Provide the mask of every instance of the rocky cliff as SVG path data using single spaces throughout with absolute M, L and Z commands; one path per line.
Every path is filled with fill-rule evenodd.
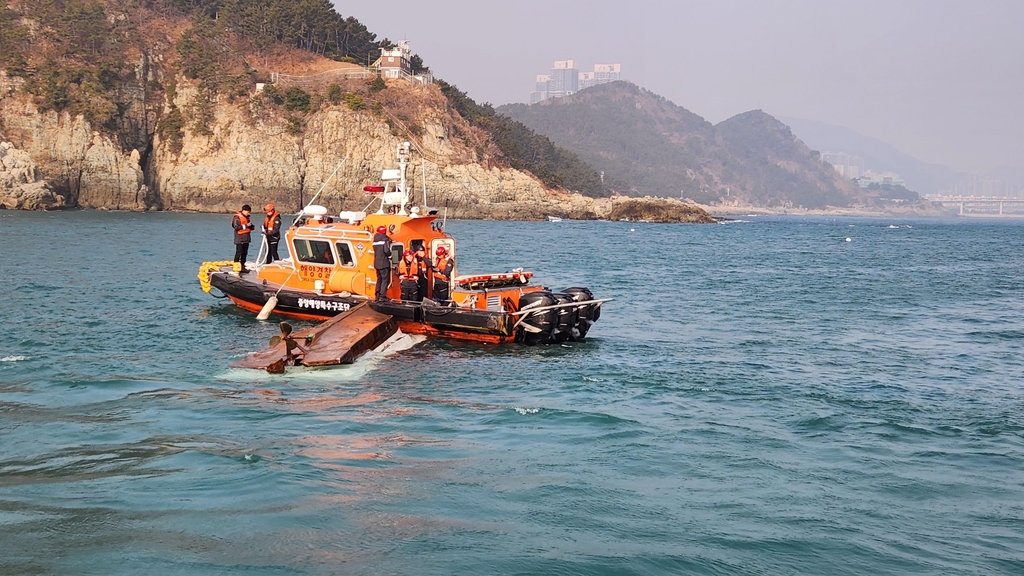
M 25 209 L 80 208 L 230 212 L 247 203 L 257 207 L 272 201 L 283 211 L 297 211 L 319 193 L 318 202 L 334 210 L 363 210 L 373 199 L 361 191 L 366 184 L 378 184 L 382 169 L 394 167 L 395 149 L 403 141 L 412 141 L 416 160 L 409 173 L 417 199 L 447 210 L 450 217 L 535 219 L 550 214 L 581 218 L 609 217 L 611 201 L 598 202 L 560 187 L 566 180 L 555 166 L 531 173 L 532 146 L 548 141 L 529 132 L 525 148 L 507 134 L 497 137 L 494 120 L 477 115 L 469 123 L 458 110 L 473 110 L 467 97 L 449 85 L 423 82 L 421 77 L 381 81 L 350 61 L 385 46 L 353 18 L 343 19 L 328 5 L 317 5 L 314 16 L 289 1 L 274 2 L 282 19 L 273 28 L 249 26 L 261 15 L 250 4 L 167 0 L 128 4 L 107 0 L 21 0 L 0 4 L 0 141 L 4 141 L 0 179 L 0 206 Z M 573 155 L 556 151 L 547 155 L 575 162 L 574 171 L 596 173 Z M 334 58 L 322 57 L 331 43 Z
M 5 137 L 18 141 L 20 162 L 33 168 L 19 171 L 21 190 L 30 184 L 48 192 L 7 193 L 0 203 L 10 208 L 43 209 L 74 207 L 131 210 L 175 210 L 229 212 L 246 203 L 258 206 L 271 201 L 284 211 L 297 211 L 319 191 L 317 202 L 338 210 L 363 210 L 373 197 L 361 192 L 364 185 L 378 183 L 382 169 L 394 167 L 395 148 L 409 138 L 419 154 L 409 173 L 417 199 L 421 198 L 425 187 L 427 204 L 447 208 L 449 217 L 504 219 L 541 219 L 550 214 L 573 218 L 611 218 L 612 202 L 595 200 L 564 190 L 548 188 L 530 173 L 502 166 L 487 145 L 487 137 L 450 110 L 437 87 L 394 81 L 387 89 L 390 100 L 416 111 L 405 116 L 419 136 L 399 126 L 403 121 L 384 112 L 328 104 L 305 117 L 302 132 L 294 131 L 289 116 L 257 108 L 262 96 L 254 91 L 247 106 L 218 102 L 211 107 L 207 133 L 183 132 L 178 147 L 154 130 L 144 163 L 139 149 L 122 150 L 114 139 L 91 128 L 85 118 L 52 112 L 40 113 L 30 100 L 13 89 L 0 100 L 0 113 Z M 186 79 L 180 77 L 177 91 L 165 110 L 186 108 L 195 94 Z M 703 221 L 707 215 L 678 214 L 677 221 Z M 477 139 L 452 138 L 453 131 Z
M 9 142 L 0 142 L 0 209 L 58 209 L 66 206 L 64 197 L 54 193 L 42 178 L 39 168 L 27 153 L 17 149 Z

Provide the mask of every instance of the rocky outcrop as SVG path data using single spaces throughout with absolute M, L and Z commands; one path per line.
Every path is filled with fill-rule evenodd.
M 382 170 L 395 167 L 395 150 L 404 140 L 411 140 L 416 153 L 408 174 L 417 203 L 433 206 L 455 218 L 539 220 L 551 215 L 577 219 L 626 218 L 659 221 L 700 221 L 673 204 L 659 210 L 655 199 L 644 199 L 636 210 L 609 199 L 597 200 L 563 190 L 551 190 L 531 174 L 511 168 L 496 159 L 487 137 L 448 109 L 445 98 L 435 86 L 415 86 L 397 82 L 389 86 L 387 97 L 395 103 L 390 109 L 405 109 L 402 119 L 386 111 L 326 104 L 304 118 L 302 130 L 295 130 L 292 117 L 260 109 L 258 92 L 246 103 L 213 102 L 206 131 L 184 129 L 177 147 L 158 132 L 153 136 L 145 162 L 139 149 L 122 150 L 114 140 L 92 129 L 83 118 L 36 111 L 30 100 L 11 95 L 0 101 L 0 117 L 38 164 L 38 178 L 49 181 L 63 205 L 103 209 L 232 212 L 245 203 L 257 207 L 272 201 L 284 212 L 296 212 L 314 197 L 333 211 L 366 209 L 374 198 L 363 192 L 363 186 L 379 184 Z M 173 102 L 168 102 L 164 114 L 175 108 L 186 110 L 196 91 L 180 78 Z M 41 198 L 35 205 L 26 196 L 16 206 L 20 208 L 57 207 Z
M 153 198 L 146 187 L 138 150 L 123 151 L 110 137 L 92 129 L 88 122 L 80 116 L 73 118 L 68 114 L 40 113 L 27 97 L 13 95 L 0 100 L 0 114 L 7 137 L 17 141 L 19 148 L 29 155 L 38 168 L 41 179 L 45 180 L 54 192 L 64 198 L 64 205 L 72 207 L 144 210 L 150 207 Z M 28 208 L 48 208 L 41 205 Z
M 17 149 L 9 142 L 0 142 L 0 209 L 58 209 L 66 206 L 64 197 L 54 193 L 46 182 L 42 180 L 38 166 L 32 160 L 28 153 Z
M 641 221 L 663 223 L 713 223 L 718 221 L 700 207 L 674 199 L 645 197 L 641 198 L 633 198 L 617 197 L 612 200 L 606 219 L 615 220 Z

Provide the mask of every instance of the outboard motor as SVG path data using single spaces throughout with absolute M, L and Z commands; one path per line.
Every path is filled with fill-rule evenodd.
M 553 330 L 557 325 L 557 309 L 549 309 L 526 315 L 519 325 L 516 336 L 517 341 L 530 345 L 542 344 L 547 343 Z M 536 291 L 520 295 L 518 306 L 520 311 L 550 306 L 557 303 L 556 299 L 549 291 Z
M 571 332 L 571 338 L 575 341 L 583 341 L 589 329 L 600 317 L 600 308 L 599 304 L 588 304 L 580 307 L 576 308 L 576 323 L 574 328 Z M 587 287 L 572 287 L 564 290 L 564 294 L 570 296 L 574 302 L 579 302 L 589 301 L 595 299 L 592 293 Z
M 556 313 L 551 336 L 551 342 L 563 342 L 573 337 L 574 330 L 577 330 L 578 316 L 577 307 L 573 306 L 566 306 L 552 310 Z M 571 304 L 575 301 L 572 295 L 565 293 L 553 293 L 553 297 L 558 305 Z

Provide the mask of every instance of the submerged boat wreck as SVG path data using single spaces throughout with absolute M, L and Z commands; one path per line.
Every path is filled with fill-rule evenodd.
M 376 213 L 344 212 L 332 217 L 324 206 L 307 205 L 283 235 L 281 247 L 288 252 L 284 259 L 267 264 L 250 263 L 240 266 L 227 262 L 207 262 L 200 268 L 199 279 L 204 290 L 217 289 L 242 308 L 257 313 L 270 309 L 279 316 L 309 320 L 326 320 L 364 304 L 377 313 L 393 318 L 401 332 L 490 343 L 522 343 L 531 345 L 583 340 L 601 313 L 601 304 L 611 299 L 596 299 L 587 287 L 571 287 L 557 292 L 530 282 L 534 273 L 518 269 L 505 273 L 459 274 L 457 241 L 447 233 L 435 209 L 413 205 L 412 195 L 406 186 L 406 170 L 409 160 L 409 143 L 403 143 L 397 150 L 398 169 L 383 171 L 383 186 L 365 186 L 364 191 L 379 196 L 380 207 Z M 419 301 L 404 300 L 396 274 L 382 300 L 375 299 L 376 286 L 374 232 L 384 229 L 391 242 L 390 264 L 396 268 L 407 250 L 421 251 L 430 256 L 441 253 L 455 263 L 448 282 L 448 294 L 434 293 L 434 278 L 440 272 L 427 265 L 426 292 Z

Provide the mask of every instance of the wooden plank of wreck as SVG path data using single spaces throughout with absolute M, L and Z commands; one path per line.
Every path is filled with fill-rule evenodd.
M 309 330 L 293 332 L 292 339 L 307 350 L 300 363 L 306 366 L 324 366 L 351 363 L 363 353 L 380 345 L 397 331 L 397 323 L 392 316 L 379 313 L 371 309 L 368 304 L 362 303 Z M 234 368 L 266 369 L 273 365 L 283 363 L 286 357 L 284 341 L 276 346 L 252 353 L 230 366 Z M 312 344 L 306 345 L 307 339 L 312 333 L 313 337 Z
M 361 354 L 378 346 L 397 332 L 397 322 L 392 316 L 378 313 L 364 303 L 349 311 L 340 321 L 335 317 L 314 329 L 317 333 L 301 363 L 306 366 L 321 366 L 352 363 Z

